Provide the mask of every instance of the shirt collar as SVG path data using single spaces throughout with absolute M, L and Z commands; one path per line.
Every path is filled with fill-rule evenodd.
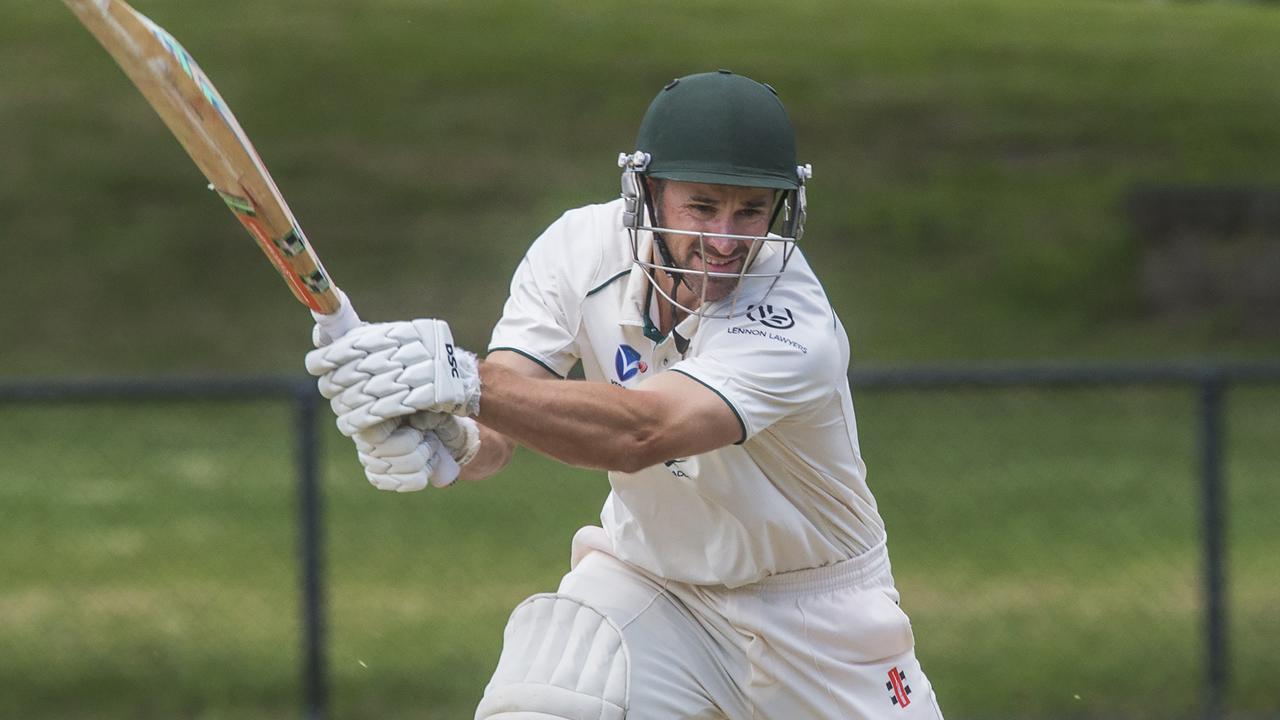
M 648 316 L 647 302 L 649 298 L 648 291 L 650 283 L 644 268 L 633 262 L 622 301 L 619 317 L 622 325 L 645 327 Z M 646 261 L 652 256 L 653 248 L 652 233 L 642 231 L 638 240 L 637 256 Z

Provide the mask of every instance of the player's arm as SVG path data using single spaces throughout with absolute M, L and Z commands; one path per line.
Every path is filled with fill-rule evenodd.
M 506 439 L 490 437 L 490 455 L 473 471 L 476 476 L 501 466 L 509 456 L 511 440 L 565 462 L 579 466 L 631 472 L 672 459 L 703 453 L 744 439 L 745 425 L 722 397 L 701 383 L 674 371 L 658 375 L 629 390 L 605 384 L 553 379 L 544 370 L 536 377 L 529 365 L 498 353 L 492 362 L 479 363 L 473 354 L 454 346 L 448 323 L 438 320 L 418 320 L 364 325 L 332 343 L 307 354 L 307 367 L 338 416 L 339 429 L 350 435 L 378 426 L 386 420 L 421 412 L 468 415 Z
M 480 435 L 480 449 L 473 460 L 462 467 L 459 478 L 465 480 L 480 480 L 495 474 L 502 469 L 510 462 L 517 442 L 510 437 L 486 425 L 483 419 L 477 418 Z M 488 355 L 483 364 L 503 367 L 518 376 L 539 381 L 557 382 L 554 376 L 546 369 L 525 357 L 511 351 L 496 351 Z
M 661 373 L 631 390 L 603 383 L 559 380 L 525 374 L 494 358 L 480 364 L 482 395 L 478 420 L 483 425 L 537 451 L 576 466 L 632 472 L 669 460 L 704 453 L 742 440 L 744 427 L 726 401 L 702 384 L 680 373 Z

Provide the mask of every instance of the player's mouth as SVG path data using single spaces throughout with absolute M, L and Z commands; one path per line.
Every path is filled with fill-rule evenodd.
M 738 274 L 742 268 L 743 256 L 723 257 L 718 256 L 708 257 L 699 254 L 695 250 L 694 257 L 696 264 L 701 264 L 704 270 L 708 272 L 732 274 Z

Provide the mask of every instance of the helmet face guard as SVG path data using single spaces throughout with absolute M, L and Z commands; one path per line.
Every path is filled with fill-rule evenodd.
M 733 317 L 748 312 L 752 304 L 759 304 L 780 278 L 804 230 L 806 210 L 805 183 L 812 175 L 811 166 L 796 163 L 794 130 L 784 107 L 771 87 L 725 70 L 688 76 L 671 81 L 653 99 L 641 123 L 634 152 L 619 155 L 624 212 L 623 223 L 630 237 L 634 262 L 642 268 L 659 294 L 682 311 L 706 317 Z M 766 234 L 757 236 L 700 232 L 664 226 L 657 207 L 657 198 L 651 197 L 649 180 L 772 189 L 776 198 Z M 706 269 L 706 241 L 711 238 L 751 244 L 738 272 L 717 272 Z M 673 237 L 695 237 L 703 263 L 703 269 L 682 267 L 672 255 L 666 242 Z M 677 280 L 670 293 L 662 289 L 655 276 L 659 269 Z M 696 299 L 681 303 L 674 298 L 681 283 L 692 291 Z M 728 294 L 707 291 L 710 285 L 733 285 Z M 646 253 L 642 239 L 651 239 L 652 252 Z
M 805 181 L 812 176 L 811 165 L 796 166 L 797 186 L 791 189 L 781 189 L 770 216 L 768 235 L 740 235 L 686 230 L 662 226 L 648 187 L 646 169 L 650 155 L 641 151 L 620 154 L 618 164 L 622 168 L 621 189 L 624 202 L 623 223 L 629 234 L 633 262 L 642 268 L 654 289 L 666 300 L 684 312 L 710 318 L 731 318 L 745 314 L 754 305 L 761 303 L 784 272 L 797 243 L 803 235 L 806 210 Z M 678 265 L 666 247 L 666 238 L 673 236 L 696 237 L 700 257 L 706 257 L 705 243 L 708 237 L 751 244 L 741 268 L 738 272 L 719 272 L 689 268 Z M 708 287 L 715 282 L 722 283 L 732 281 L 732 290 L 725 297 L 708 300 Z M 692 306 L 678 301 L 674 295 L 682 283 L 698 296 Z M 655 271 L 661 270 L 677 280 L 669 294 L 657 281 Z M 646 233 L 652 238 L 652 250 L 645 257 L 642 240 Z

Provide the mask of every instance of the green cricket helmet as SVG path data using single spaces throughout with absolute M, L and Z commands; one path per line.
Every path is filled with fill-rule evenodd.
M 738 277 L 740 287 L 745 279 L 766 278 L 769 290 L 782 273 L 796 242 L 802 237 L 806 208 L 804 183 L 812 176 L 811 165 L 798 165 L 795 158 L 795 132 L 785 108 L 771 87 L 725 70 L 673 79 L 654 98 L 641 123 L 634 152 L 619 155 L 622 172 L 623 220 L 631 236 L 635 263 L 643 267 L 658 291 L 683 310 L 713 317 L 731 317 L 749 310 L 732 302 L 728 313 L 703 307 L 691 310 L 667 295 L 653 278 L 653 270 L 661 269 L 688 282 L 691 274 L 704 275 L 703 293 L 709 277 Z M 738 236 L 680 230 L 661 226 L 644 178 L 774 189 L 777 200 L 769 226 L 779 228 L 765 236 Z M 781 245 L 781 262 L 769 263 L 770 269 L 756 268 L 748 261 L 739 273 L 722 273 L 678 267 L 671 259 L 663 236 L 669 234 L 722 237 L 754 243 L 750 258 L 754 261 L 766 245 Z M 655 251 L 650 259 L 641 258 L 639 237 L 645 232 L 653 234 Z

